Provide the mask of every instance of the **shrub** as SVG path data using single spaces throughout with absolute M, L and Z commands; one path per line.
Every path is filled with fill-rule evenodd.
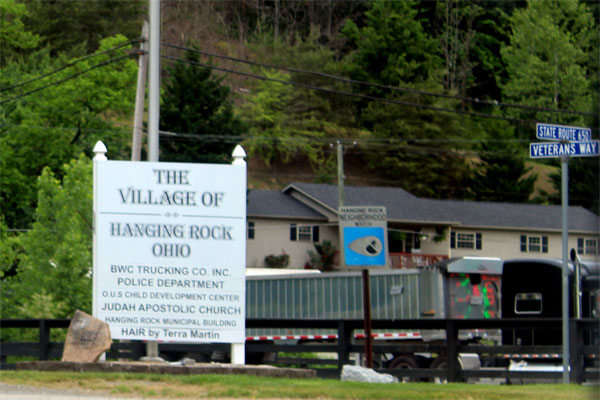
M 321 244 L 315 243 L 314 245 L 316 252 L 312 251 L 308 251 L 310 258 L 310 265 L 315 268 L 319 269 L 323 271 L 332 271 L 335 264 L 335 259 L 338 252 L 330 240 L 326 240 Z
M 266 256 L 264 261 L 266 266 L 270 268 L 284 268 L 288 266 L 289 264 L 289 255 L 284 252 L 280 255 L 270 255 Z

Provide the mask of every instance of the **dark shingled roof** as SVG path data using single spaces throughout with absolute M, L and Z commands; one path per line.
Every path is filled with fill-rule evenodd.
M 260 216 L 266 217 L 293 218 L 326 219 L 323 215 L 288 195 L 280 191 L 251 189 L 248 194 L 247 215 L 255 217 Z
M 399 188 L 385 187 L 368 187 L 344 186 L 345 205 L 369 205 L 386 206 L 388 221 L 432 223 L 447 223 L 475 227 L 516 228 L 561 230 L 562 206 L 449 200 L 424 199 L 419 198 Z M 292 183 L 281 192 L 267 191 L 250 191 L 256 196 L 260 195 L 260 205 L 254 206 L 254 199 L 250 199 L 248 215 L 253 215 L 250 211 L 258 207 L 267 215 L 274 215 L 298 217 L 316 217 L 321 215 L 288 195 L 295 189 L 328 207 L 333 211 L 337 210 L 338 195 L 337 186 L 325 184 Z M 569 206 L 569 230 L 598 232 L 600 223 L 597 215 L 580 206 Z

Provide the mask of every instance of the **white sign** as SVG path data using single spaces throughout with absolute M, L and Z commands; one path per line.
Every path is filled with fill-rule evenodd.
M 245 249 L 246 227 L 246 168 L 234 165 L 161 163 L 153 162 L 97 161 L 94 182 L 96 195 L 95 214 L 94 316 L 109 323 L 112 338 L 160 341 L 242 343 L 245 338 Z
M 383 267 L 387 265 L 387 220 L 385 207 L 375 206 L 354 206 L 350 207 L 340 207 L 338 211 L 342 253 L 342 260 L 346 266 L 373 266 Z
M 557 125 L 538 123 L 536 126 L 536 138 L 540 139 L 562 141 L 588 141 L 592 139 L 591 134 L 591 129 L 587 128 Z

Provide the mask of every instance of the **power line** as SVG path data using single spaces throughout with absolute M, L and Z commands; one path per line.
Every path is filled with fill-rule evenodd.
M 272 65 L 208 52 L 169 43 L 162 43 L 163 46 L 179 49 L 211 57 L 223 59 L 271 69 L 276 69 L 284 71 L 307 74 L 328 78 L 342 82 L 356 84 L 369 87 L 374 87 L 389 90 L 422 95 L 452 99 L 472 103 L 511 108 L 516 108 L 547 112 L 572 114 L 588 116 L 598 116 L 598 113 L 587 112 L 562 109 L 557 109 L 494 101 L 482 100 L 475 98 L 465 97 L 399 87 L 356 80 L 331 74 L 315 71 Z
M 112 48 L 98 53 L 94 53 L 77 59 L 62 66 L 57 69 L 28 80 L 2 88 L 0 88 L 0 92 L 13 89 L 36 81 L 55 74 L 84 60 L 98 56 L 113 52 L 121 48 L 137 42 L 143 41 L 145 39 L 136 39 L 121 44 L 116 46 Z
M 266 136 L 245 136 L 223 135 L 202 135 L 187 133 L 179 133 L 164 131 L 158 131 L 161 137 L 173 140 L 186 141 L 195 141 L 229 143 L 235 144 L 245 141 L 260 145 L 262 143 L 275 143 L 287 140 L 297 142 L 303 140 L 323 145 L 334 143 L 337 141 L 360 144 L 363 151 L 359 150 L 353 150 L 353 154 L 373 154 L 373 152 L 383 153 L 385 151 L 409 151 L 413 154 L 439 155 L 444 154 L 467 156 L 488 155 L 495 155 L 501 157 L 509 157 L 514 156 L 514 151 L 509 150 L 503 151 L 496 150 L 492 151 L 468 149 L 463 149 L 459 150 L 453 149 L 419 145 L 419 143 L 429 144 L 434 144 L 438 142 L 449 143 L 476 143 L 479 141 L 432 139 L 397 139 L 389 140 L 384 138 L 371 140 L 366 138 L 348 140 L 343 138 L 338 139 L 323 137 L 290 137 L 286 138 Z M 512 142 L 512 140 L 505 141 L 499 140 L 500 143 Z M 365 153 L 364 149 L 370 149 Z
M 8 99 L 0 100 L 0 105 L 5 103 L 10 102 L 37 92 L 60 84 L 73 79 L 77 77 L 94 69 L 108 65 L 122 60 L 130 57 L 133 55 L 138 55 L 138 51 L 132 52 L 125 55 L 102 62 L 91 67 L 85 70 L 79 72 L 70 76 L 57 81 L 52 82 L 48 84 L 26 92 L 20 94 Z
M 452 109 L 393 99 L 384 98 L 344 91 L 319 87 L 317 86 L 267 77 L 260 75 L 230 69 L 183 59 L 177 57 L 162 55 L 161 57 L 171 61 L 182 62 L 218 71 L 236 74 L 256 79 L 284 84 L 322 92 L 341 95 L 375 101 L 424 109 L 435 111 L 459 114 L 492 119 L 534 124 L 539 121 L 505 117 L 470 111 Z

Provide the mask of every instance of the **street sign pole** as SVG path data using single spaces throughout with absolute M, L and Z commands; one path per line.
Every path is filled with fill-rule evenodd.
M 562 314 L 563 383 L 569 383 L 570 375 L 569 322 L 569 301 L 568 226 L 568 163 L 569 157 L 596 157 L 600 155 L 600 141 L 592 139 L 592 133 L 590 128 L 558 125 L 542 123 L 537 123 L 536 128 L 536 138 L 553 141 L 556 143 L 542 142 L 530 143 L 530 158 L 561 158 L 562 224 Z M 574 294 L 578 298 L 579 294 L 577 289 Z M 578 279 L 574 270 L 574 280 Z M 579 318 L 577 311 L 573 317 Z M 579 299 L 573 303 L 577 305 Z
M 561 178 L 562 182 L 561 186 L 562 196 L 562 283 L 562 328 L 563 370 L 562 378 L 564 384 L 569 383 L 569 370 L 570 360 L 569 337 L 569 294 L 568 279 L 569 275 L 568 266 L 568 160 L 568 156 L 563 156 L 561 160 Z

